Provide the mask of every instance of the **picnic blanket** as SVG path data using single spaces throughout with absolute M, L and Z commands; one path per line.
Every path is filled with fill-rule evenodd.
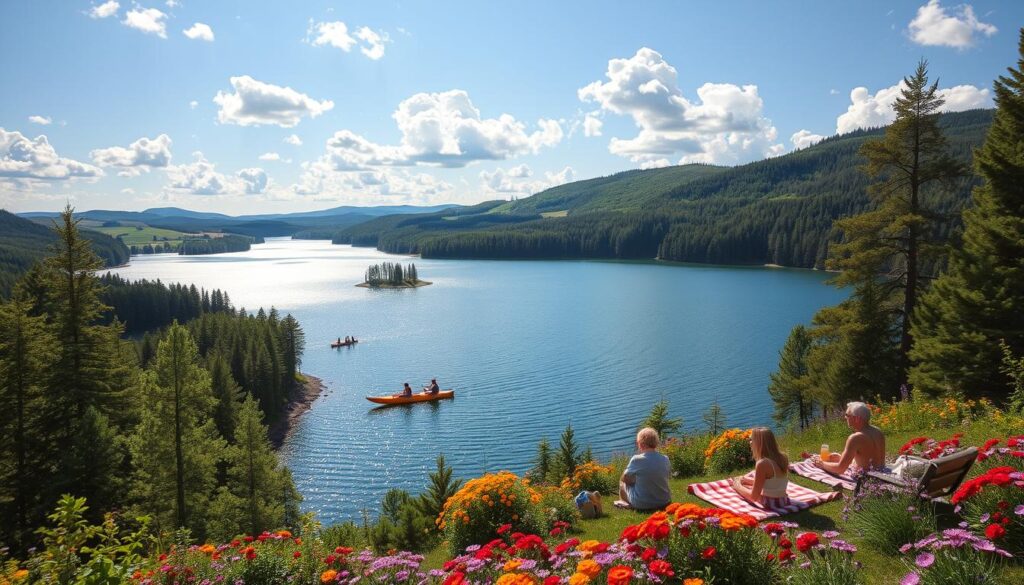
M 813 464 L 810 459 L 794 463 L 789 465 L 789 470 L 793 473 L 812 480 L 820 482 L 833 487 L 839 487 L 847 490 L 854 491 L 856 484 L 856 480 L 849 469 L 841 475 L 837 475 L 824 471 Z
M 833 491 L 823 493 L 789 482 L 787 491 L 790 501 L 790 505 L 774 508 L 767 508 L 763 506 L 753 504 L 736 493 L 732 487 L 730 478 L 716 481 L 689 485 L 687 490 L 697 497 L 718 507 L 740 514 L 750 515 L 759 521 L 778 516 L 798 512 L 841 497 L 841 493 Z

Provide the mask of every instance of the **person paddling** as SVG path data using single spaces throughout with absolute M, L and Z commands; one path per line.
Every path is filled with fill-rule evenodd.
M 411 387 L 407 381 L 404 385 L 402 393 L 395 396 L 406 397 L 410 397 L 413 395 L 413 391 Z
M 427 394 L 435 395 L 440 392 L 440 388 L 435 378 L 431 380 L 431 384 L 424 388 L 424 393 Z

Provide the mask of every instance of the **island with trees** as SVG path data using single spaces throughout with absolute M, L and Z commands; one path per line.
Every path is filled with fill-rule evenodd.
M 433 284 L 429 281 L 419 280 L 415 263 L 410 263 L 403 267 L 400 263 L 385 262 L 373 265 L 367 269 L 364 282 L 355 286 L 367 288 L 416 288 Z

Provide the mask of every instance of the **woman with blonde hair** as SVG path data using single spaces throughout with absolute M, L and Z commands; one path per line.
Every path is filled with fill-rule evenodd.
M 789 460 L 779 449 L 776 439 L 771 430 L 765 427 L 753 428 L 750 441 L 751 449 L 755 463 L 753 479 L 742 477 L 733 478 L 732 483 L 734 490 L 740 495 L 752 503 L 766 507 L 782 507 L 790 503 L 787 493 Z

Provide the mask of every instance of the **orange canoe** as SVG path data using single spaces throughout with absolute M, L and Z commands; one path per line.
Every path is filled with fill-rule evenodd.
M 436 394 L 422 393 L 415 393 L 411 396 L 406 397 L 390 395 L 386 396 L 366 396 L 367 400 L 374 403 L 389 405 L 408 404 L 422 402 L 427 402 L 450 398 L 454 398 L 454 390 L 442 390 Z

